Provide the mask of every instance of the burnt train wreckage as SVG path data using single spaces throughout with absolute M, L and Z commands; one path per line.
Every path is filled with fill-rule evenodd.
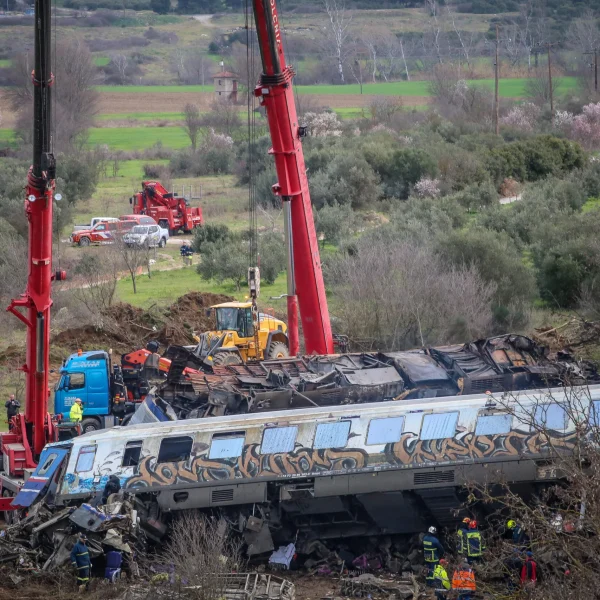
M 144 415 L 153 420 L 170 420 L 356 403 L 427 398 L 561 386 L 566 382 L 573 385 L 600 381 L 593 363 L 577 360 L 564 351 L 551 360 L 546 349 L 525 336 L 508 334 L 457 345 L 393 352 L 381 352 L 289 358 L 250 364 L 213 367 L 210 373 L 201 372 L 203 361 L 194 347 L 170 347 L 165 354 L 172 360 L 166 380 L 158 382 L 154 390 L 153 402 L 159 406 L 151 415 L 144 406 L 133 422 L 143 422 Z
M 160 541 L 167 532 L 170 519 L 181 511 L 197 509 L 219 513 L 246 538 L 249 555 L 270 551 L 276 543 L 297 539 L 300 545 L 311 540 L 385 534 L 404 534 L 422 531 L 432 522 L 451 526 L 464 498 L 464 484 L 471 482 L 509 482 L 530 493 L 560 476 L 553 463 L 556 451 L 573 452 L 586 427 L 596 426 L 600 408 L 600 385 L 515 392 L 512 399 L 483 394 L 298 409 L 116 427 L 46 446 L 38 469 L 13 503 L 24 506 L 43 499 L 58 506 L 75 505 L 88 500 L 102 490 L 110 475 L 116 475 L 140 517 L 140 525 L 150 539 Z

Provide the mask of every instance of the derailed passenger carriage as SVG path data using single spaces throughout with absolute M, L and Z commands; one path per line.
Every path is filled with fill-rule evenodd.
M 116 473 L 124 489 L 134 495 L 142 525 L 151 538 L 159 539 L 167 530 L 169 515 L 175 511 L 199 509 L 223 511 L 234 526 L 244 533 L 251 552 L 269 551 L 275 541 L 290 541 L 299 531 L 303 539 L 417 532 L 433 520 L 443 525 L 452 524 L 452 509 L 460 508 L 463 486 L 470 482 L 508 482 L 533 488 L 560 475 L 552 466 L 551 448 L 571 452 L 577 443 L 576 427 L 600 411 L 600 386 L 516 393 L 513 398 L 495 399 L 490 394 L 395 402 L 327 407 L 130 426 L 86 434 L 67 443 L 48 446 L 45 453 L 67 453 L 55 494 L 57 504 L 82 501 L 102 490 L 109 476 Z

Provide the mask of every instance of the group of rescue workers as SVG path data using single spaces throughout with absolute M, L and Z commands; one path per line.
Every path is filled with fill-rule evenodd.
M 80 592 L 88 591 L 89 586 L 92 566 L 91 559 L 87 543 L 87 537 L 85 533 L 81 532 L 78 536 L 77 541 L 73 547 L 70 556 L 72 565 L 76 572 L 77 584 Z M 113 582 L 119 577 L 121 572 L 122 556 L 121 552 L 115 549 L 113 549 L 105 553 L 106 559 L 105 579 Z M 110 496 L 114 494 L 118 494 L 121 490 L 119 478 L 115 475 L 111 475 L 104 488 L 101 496 L 94 504 L 107 504 Z
M 485 543 L 476 521 L 466 517 L 457 530 L 456 545 L 456 553 L 459 559 L 451 580 L 448 574 L 449 561 L 444 557 L 447 552 L 437 536 L 437 529 L 433 526 L 429 528 L 428 532 L 423 538 L 423 550 L 426 567 L 426 581 L 428 586 L 434 587 L 436 600 L 445 600 L 450 597 L 460 600 L 473 600 L 477 588 L 473 565 L 482 560 L 483 554 L 486 548 Z M 514 589 L 516 579 L 523 588 L 530 589 L 534 587 L 537 580 L 537 564 L 533 558 L 533 554 L 528 548 L 528 539 L 522 527 L 510 518 L 506 524 L 506 536 L 515 546 L 515 554 L 506 564 L 508 569 L 506 582 L 508 589 Z

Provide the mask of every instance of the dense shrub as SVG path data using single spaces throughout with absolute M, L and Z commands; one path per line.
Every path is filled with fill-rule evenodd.
M 512 178 L 522 182 L 539 180 L 550 175 L 560 175 L 584 166 L 585 162 L 585 154 L 582 148 L 576 143 L 546 135 L 533 137 L 525 141 L 513 142 L 490 150 L 486 158 L 486 166 L 494 181 L 498 186 L 507 178 Z
M 368 206 L 380 198 L 381 194 L 378 176 L 363 157 L 352 153 L 338 153 L 331 161 L 326 169 L 320 171 L 310 179 L 313 203 L 319 208 L 327 204 L 347 204 L 355 208 L 360 208 Z
M 454 231 L 438 241 L 438 251 L 443 260 L 448 264 L 456 266 L 464 265 L 474 267 L 485 282 L 496 284 L 493 305 L 495 325 L 498 331 L 523 327 L 526 323 L 527 311 L 525 307 L 529 306 L 537 291 L 533 270 L 524 264 L 521 255 L 507 235 L 483 229 L 472 228 L 466 231 Z

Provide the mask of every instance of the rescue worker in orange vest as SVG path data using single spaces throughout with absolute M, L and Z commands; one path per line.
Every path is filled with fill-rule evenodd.
M 458 593 L 458 600 L 473 600 L 476 589 L 475 576 L 473 571 L 466 558 L 464 559 L 459 568 L 454 571 L 452 581 L 452 590 L 456 590 Z

